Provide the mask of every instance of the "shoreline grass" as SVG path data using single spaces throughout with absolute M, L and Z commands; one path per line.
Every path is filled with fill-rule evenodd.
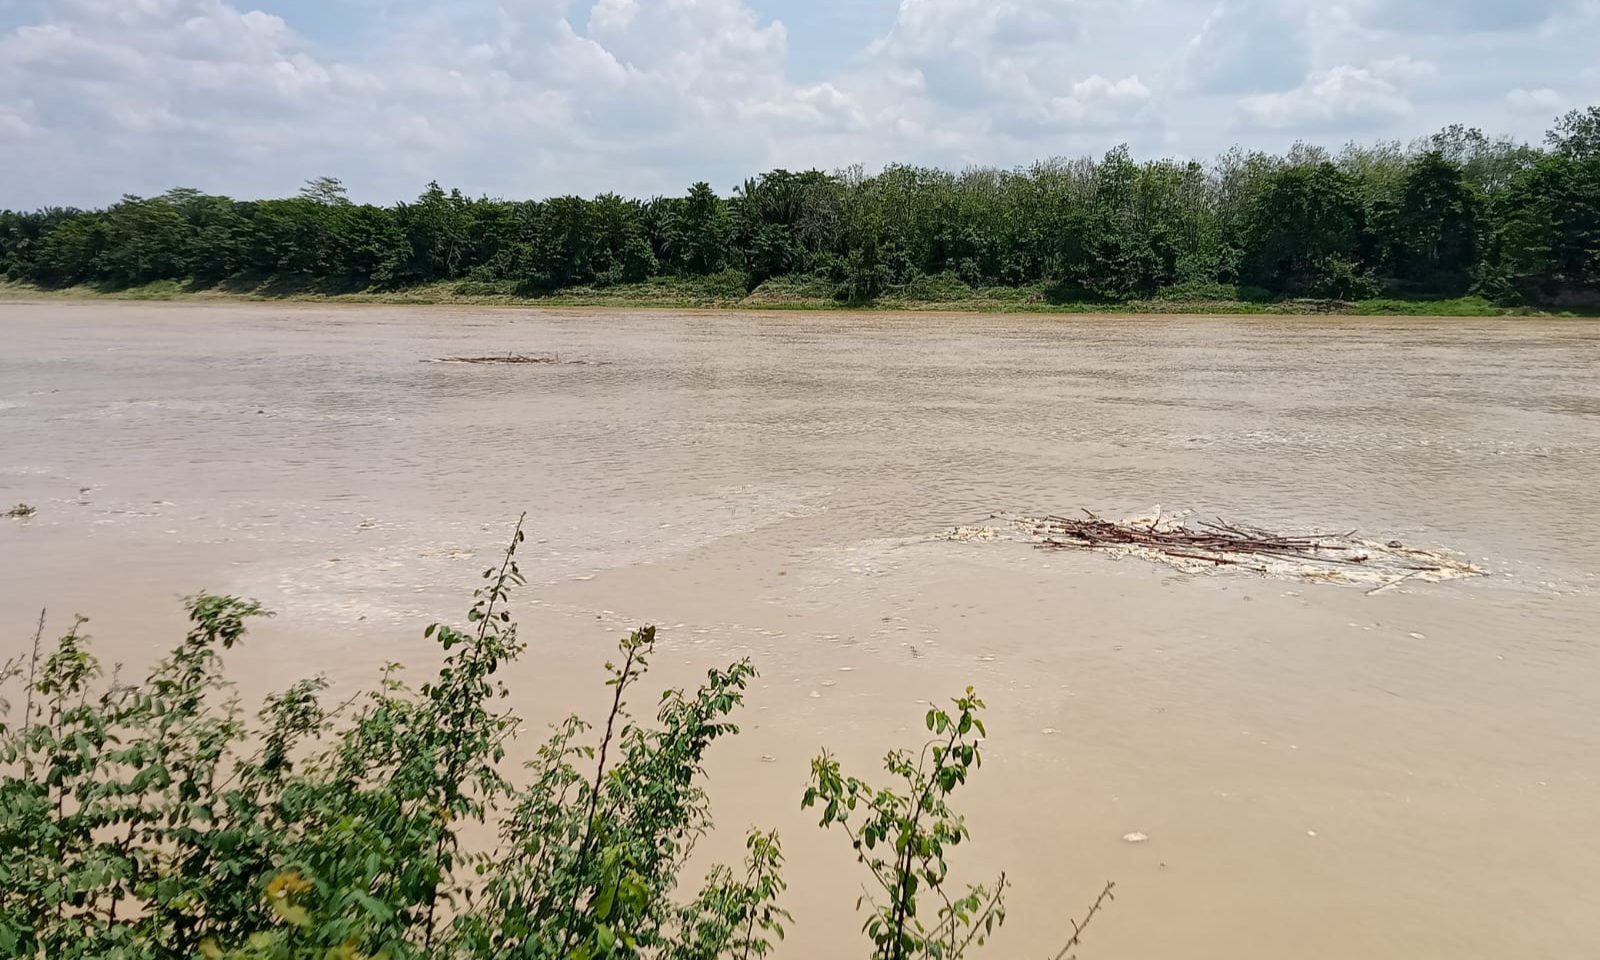
M 449 281 L 391 290 L 332 288 L 272 279 L 254 283 L 230 283 L 207 286 L 170 280 L 120 288 L 87 285 L 56 289 L 8 281 L 0 282 L 0 300 L 101 300 L 143 302 L 258 302 L 546 308 L 683 309 L 729 311 L 808 311 L 842 313 L 948 313 L 1098 315 L 1386 316 L 1428 318 L 1598 318 L 1600 310 L 1550 310 L 1499 307 L 1480 297 L 1338 301 L 1291 300 L 1262 302 L 1224 299 L 1153 299 L 1107 302 L 1051 301 L 1042 286 L 973 289 L 969 295 L 945 297 L 893 292 L 863 304 L 836 300 L 816 285 L 782 280 L 770 281 L 740 296 L 723 283 L 659 278 L 647 282 L 602 288 L 576 287 L 549 294 L 520 293 L 507 284 Z

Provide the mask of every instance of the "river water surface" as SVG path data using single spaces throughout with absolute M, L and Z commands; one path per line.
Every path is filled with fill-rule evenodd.
M 974 685 L 991 706 L 985 767 L 958 798 L 975 838 L 957 857 L 958 879 L 1006 871 L 1015 888 L 1009 924 L 988 955 L 1045 956 L 1108 878 L 1119 892 L 1078 953 L 1085 958 L 1588 957 L 1600 930 L 1600 324 L 1585 321 L 824 315 L 51 302 L 0 304 L 0 499 L 37 505 L 33 520 L 0 522 L 0 659 L 24 649 L 42 606 L 59 629 L 73 611 L 89 614 L 102 654 L 138 670 L 181 634 L 180 596 L 204 589 L 254 595 L 279 613 L 230 657 L 247 698 L 320 671 L 350 690 L 392 659 L 427 665 L 425 622 L 463 615 L 476 574 L 496 557 L 518 513 L 528 514 L 518 615 L 531 651 L 510 673 L 529 737 L 567 711 L 602 709 L 601 664 L 619 633 L 642 621 L 662 625 L 655 685 L 691 683 L 709 667 L 749 655 L 760 668 L 737 739 L 718 746 L 709 771 L 720 831 L 701 852 L 734 858 L 748 825 L 782 830 L 796 923 L 781 958 L 857 953 L 859 873 L 845 839 L 798 809 L 810 758 L 824 746 L 869 778 L 890 746 L 916 743 L 924 704 Z M 1341 530 L 1464 554 L 1489 576 L 1388 590 L 1181 572 L 1135 560 L 937 538 L 998 511 L 1145 514 L 1157 505 L 1274 528 Z M 444 355 L 551 354 L 566 362 L 515 367 L 424 363 Z

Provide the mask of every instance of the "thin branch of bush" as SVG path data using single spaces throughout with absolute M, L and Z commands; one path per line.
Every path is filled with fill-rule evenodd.
M 1073 934 L 1053 960 L 1071 960 L 1070 951 L 1081 943 L 1083 934 L 1093 919 L 1101 910 L 1105 904 L 1115 899 L 1114 895 L 1115 881 L 1108 881 L 1081 921 L 1071 919 L 1074 929 Z
M 413 691 L 399 679 L 399 664 L 385 666 L 376 687 L 328 709 L 321 700 L 330 685 L 317 676 L 267 698 L 253 720 L 247 719 L 224 674 L 221 654 L 245 638 L 249 620 L 270 615 L 252 600 L 203 593 L 187 600 L 190 628 L 183 640 L 138 682 L 105 679 L 81 617 L 47 650 L 42 611 L 29 655 L 0 664 L 0 694 L 13 681 L 25 685 L 20 719 L 12 726 L 9 703 L 0 697 L 0 956 L 55 960 L 202 957 L 212 960 L 583 960 L 642 957 L 676 960 L 765 958 L 786 933 L 782 848 L 776 832 L 751 830 L 742 869 L 713 866 L 698 893 L 680 900 L 676 890 L 697 840 L 713 828 L 703 762 L 712 743 L 739 730 L 730 720 L 756 670 L 747 660 L 709 671 L 697 690 L 667 690 L 652 721 L 628 714 L 628 693 L 646 674 L 658 635 L 652 626 L 634 631 L 620 642 L 621 664 L 606 663 L 613 698 L 598 742 L 576 715 L 558 724 L 519 778 L 503 768 L 518 723 L 498 671 L 525 650 L 506 604 L 523 581 L 515 557 L 524 537 L 519 519 L 500 565 L 486 569 L 463 629 L 436 623 L 424 631 L 445 653 L 437 675 Z M 900 787 L 879 789 L 843 775 L 829 753 L 816 759 L 803 805 L 824 807 L 822 825 L 842 827 L 882 892 L 864 923 L 876 958 L 953 960 L 985 941 L 1004 921 L 1007 878 L 948 894 L 946 850 L 971 837 L 948 797 L 981 764 L 982 702 L 969 688 L 952 709 L 927 712 L 930 740 L 917 754 L 890 752 L 885 767 Z M 463 826 L 494 824 L 493 852 L 462 850 Z M 1057 958 L 1072 950 L 1112 892 L 1109 883 Z

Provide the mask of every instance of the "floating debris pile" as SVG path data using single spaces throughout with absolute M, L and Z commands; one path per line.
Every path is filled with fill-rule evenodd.
M 1162 516 L 1158 509 L 1157 515 L 1113 522 L 1084 510 L 1084 518 L 1057 516 L 1031 517 L 1002 513 L 990 517 L 1002 524 L 952 528 L 941 539 L 965 542 L 998 540 L 1025 541 L 1046 549 L 1091 549 L 1120 556 L 1135 556 L 1196 572 L 1221 568 L 1240 569 L 1280 578 L 1378 584 L 1373 593 L 1413 580 L 1435 582 L 1483 574 L 1482 570 L 1449 554 L 1406 547 L 1398 541 L 1379 542 L 1360 538 L 1356 532 L 1282 534 L 1219 519 L 1188 524 L 1185 516 Z

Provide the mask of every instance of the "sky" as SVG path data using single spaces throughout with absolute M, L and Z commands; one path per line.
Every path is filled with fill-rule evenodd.
M 1055 156 L 1099 155 L 1124 142 L 1140 157 L 1210 158 L 1233 145 L 1281 152 L 1297 140 L 1337 147 L 1349 141 L 1410 140 L 1456 122 L 1538 143 L 1556 115 L 1600 101 L 1599 0 L 0 0 L 0 207 L 89 206 L 184 185 L 239 197 L 286 196 L 315 175 L 341 177 L 355 199 L 386 203 L 416 196 L 431 180 L 475 194 L 513 198 L 610 191 L 635 196 L 678 194 L 700 179 L 724 192 L 762 170 L 917 164 L 1016 166 Z

